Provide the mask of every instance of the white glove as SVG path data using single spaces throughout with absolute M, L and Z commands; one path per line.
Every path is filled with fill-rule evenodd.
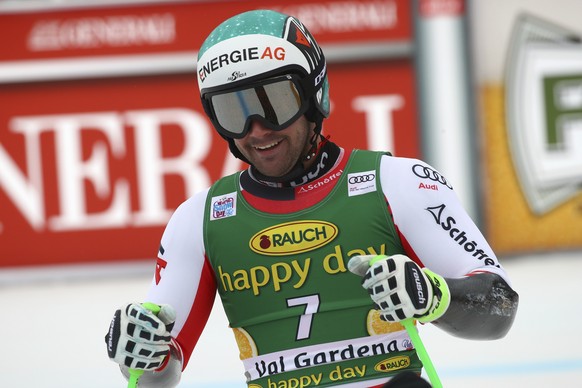
M 146 370 L 154 370 L 160 367 L 170 352 L 171 337 L 170 332 L 176 318 L 175 310 L 170 305 L 161 305 L 157 315 L 139 303 L 131 303 L 116 311 L 110 325 L 109 330 L 105 337 L 109 358 L 116 363 L 130 368 Z
M 356 275 L 363 276 L 362 285 L 369 293 L 371 298 L 375 303 L 383 320 L 392 322 L 415 318 L 424 323 L 436 320 L 444 314 L 450 302 L 450 295 L 447 284 L 444 279 L 426 268 L 422 269 L 414 262 L 404 255 L 398 254 L 391 256 L 365 255 L 352 257 L 348 263 L 348 269 Z

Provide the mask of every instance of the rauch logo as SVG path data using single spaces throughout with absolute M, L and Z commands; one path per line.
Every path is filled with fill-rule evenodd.
M 250 248 L 255 252 L 263 255 L 274 256 L 279 256 L 302 253 L 316 249 L 325 245 L 332 241 L 338 235 L 338 228 L 333 224 L 328 222 L 315 220 L 304 220 L 298 221 L 283 223 L 262 230 L 254 235 L 251 239 L 249 243 Z
M 382 361 L 376 364 L 374 367 L 375 370 L 381 372 L 389 372 L 400 369 L 407 368 L 410 364 L 410 358 L 407 356 L 396 356 L 398 357 L 393 357 Z

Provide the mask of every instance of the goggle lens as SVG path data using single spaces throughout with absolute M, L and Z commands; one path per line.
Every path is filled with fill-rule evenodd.
M 273 79 L 234 91 L 212 94 L 207 97 L 212 107 L 214 114 L 215 123 L 223 134 L 230 137 L 239 138 L 244 137 L 252 119 L 258 119 L 271 129 L 280 130 L 286 127 L 304 112 L 301 95 L 293 80 L 290 76 Z

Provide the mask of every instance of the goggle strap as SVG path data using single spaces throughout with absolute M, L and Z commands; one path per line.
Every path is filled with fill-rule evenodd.
M 208 100 L 205 98 L 201 98 L 201 102 L 204 110 L 206 114 L 209 118 L 212 118 L 214 116 L 211 108 L 209 100 Z

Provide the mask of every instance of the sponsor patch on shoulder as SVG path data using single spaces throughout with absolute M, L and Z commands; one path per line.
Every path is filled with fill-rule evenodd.
M 348 195 L 353 196 L 360 195 L 376 191 L 376 170 L 371 170 L 369 171 L 348 174 Z
M 212 197 L 211 202 L 210 217 L 210 221 L 235 216 L 236 214 L 237 192 L 233 192 L 224 195 Z

